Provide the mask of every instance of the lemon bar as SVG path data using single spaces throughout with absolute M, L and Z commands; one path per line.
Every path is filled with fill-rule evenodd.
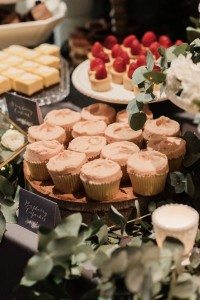
M 42 77 L 43 79 L 43 83 L 45 87 L 48 87 L 52 85 L 57 84 L 60 80 L 59 71 L 57 69 L 50 67 L 45 66 L 41 66 L 33 71 L 33 73 L 38 75 Z
M 29 60 L 25 60 L 19 67 L 27 72 L 31 72 L 35 73 L 33 71 L 41 66 L 41 65 L 36 62 Z
M 0 51 L 0 61 L 4 60 L 5 59 L 9 56 L 9 54 L 3 51 Z
M 30 96 L 35 93 L 43 89 L 43 82 L 42 78 L 36 75 L 31 73 L 25 72 L 16 78 L 15 83 L 15 89 L 16 91 L 26 95 Z
M 41 54 L 47 55 L 51 55 L 59 57 L 60 52 L 60 48 L 58 46 L 50 44 L 45 43 L 43 44 L 42 44 L 35 48 L 35 50 L 39 52 Z
M 9 56 L 5 59 L 4 60 L 5 63 L 11 66 L 16 66 L 23 62 L 23 58 L 20 57 L 15 55 L 11 55 Z
M 31 49 L 27 49 L 29 48 L 26 49 L 20 53 L 18 55 L 27 60 L 35 60 L 35 58 L 39 57 L 40 54 L 36 51 Z
M 24 70 L 13 67 L 9 67 L 9 68 L 1 72 L 2 75 L 6 77 L 10 80 L 10 82 L 12 89 L 15 89 L 15 80 L 16 78 L 24 73 Z
M 0 76 L 0 94 L 4 93 L 5 92 L 9 92 L 7 91 L 11 90 L 11 85 L 9 79 L 1 75 Z
M 61 68 L 60 67 L 60 59 L 58 57 L 50 55 L 42 55 L 38 57 L 34 60 L 37 62 L 41 64 L 45 65 L 49 67 L 53 67 L 57 69 Z
M 2 61 L 0 61 L 0 72 L 5 70 L 9 68 L 11 67 L 6 63 L 5 63 Z
M 13 45 L 9 46 L 10 47 L 4 49 L 4 52 L 7 53 L 14 55 L 20 55 L 21 57 L 21 53 L 28 49 L 28 48 L 18 45 Z

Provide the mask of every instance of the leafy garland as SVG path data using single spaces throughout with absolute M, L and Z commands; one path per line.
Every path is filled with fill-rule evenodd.
M 129 102 L 127 109 L 129 116 L 129 122 L 132 129 L 137 130 L 142 129 L 146 121 L 146 114 L 142 111 L 144 104 L 150 103 L 151 101 L 156 100 L 156 96 L 154 92 L 154 86 L 159 84 L 161 96 L 165 88 L 166 82 L 166 72 L 170 65 L 173 59 L 177 58 L 181 54 L 185 56 L 189 53 L 193 54 L 192 55 L 192 62 L 196 63 L 200 62 L 200 39 L 197 39 L 190 44 L 184 43 L 178 46 L 173 46 L 167 49 L 161 47 L 158 49 L 160 56 L 159 60 L 157 62 L 154 57 L 150 51 L 147 52 L 146 62 L 146 66 L 142 66 L 136 69 L 136 71 L 134 72 L 132 80 L 134 84 L 138 86 L 139 92 L 132 101 Z

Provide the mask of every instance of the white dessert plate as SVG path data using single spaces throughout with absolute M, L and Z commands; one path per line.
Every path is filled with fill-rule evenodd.
M 134 97 L 134 93 L 125 89 L 124 89 L 123 85 L 120 85 L 112 83 L 112 89 L 106 92 L 97 92 L 92 90 L 91 85 L 88 74 L 89 64 L 89 60 L 86 60 L 77 66 L 73 72 L 72 77 L 72 82 L 76 89 L 83 94 L 94 99 L 99 100 L 105 102 L 117 104 L 128 104 Z M 150 103 L 167 100 L 166 99 L 166 97 L 163 92 L 162 97 L 159 96 L 161 95 L 155 95 L 157 96 L 157 100 Z

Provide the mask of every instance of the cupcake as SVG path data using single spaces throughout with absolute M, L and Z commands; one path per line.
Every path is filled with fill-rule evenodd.
M 167 176 L 169 169 L 167 157 L 166 155 L 156 151 L 146 150 L 148 151 L 141 151 L 130 156 L 127 162 L 127 171 L 129 175 L 132 185 L 134 192 L 143 196 L 152 196 L 158 194 L 163 191 L 166 181 Z
M 104 147 L 103 148 L 101 152 L 101 157 L 105 159 L 109 159 L 119 164 L 121 167 L 123 175 L 122 177 L 122 181 L 127 181 L 129 177 L 128 178 L 127 169 L 127 161 L 128 159 L 131 155 L 140 151 L 139 147 L 135 144 L 131 142 L 125 141 L 121 141 L 123 142 L 116 142 L 109 144 Z
M 89 120 L 93 121 L 98 120 L 102 120 L 107 124 L 114 122 L 116 113 L 115 109 L 110 106 L 106 104 L 100 103 L 96 103 L 91 105 L 90 105 L 82 109 L 81 114 L 82 119 L 85 120 Z
M 128 113 L 126 109 L 123 110 L 118 112 L 116 116 L 116 122 L 119 122 L 128 123 L 128 117 L 129 119 Z M 146 115 L 147 119 L 153 119 L 153 114 L 151 110 L 149 109 L 148 105 L 144 105 L 143 110 L 142 110 Z
M 67 108 L 66 109 L 54 110 L 50 111 L 46 116 L 44 120 L 47 124 L 56 125 L 62 127 L 66 132 L 66 143 L 68 143 L 71 139 L 71 133 L 73 125 L 77 122 L 80 121 L 81 117 L 80 113 Z
M 153 138 L 157 138 L 165 136 L 165 137 L 174 136 L 179 136 L 180 134 L 180 127 L 179 123 L 167 117 L 163 116 L 153 120 L 147 120 L 144 126 L 144 130 L 143 135 L 145 140 L 149 140 Z
M 47 169 L 46 164 L 49 160 L 51 158 L 59 153 L 64 149 L 62 144 L 55 140 L 50 140 L 52 141 L 40 141 L 32 143 L 28 145 L 27 144 L 26 150 L 24 156 L 24 158 L 29 168 L 31 177 L 36 180 L 46 180 L 50 178 L 50 176 Z
M 77 123 L 73 126 L 72 135 L 75 138 L 79 136 L 104 136 L 105 128 L 106 130 L 107 125 L 104 121 L 100 120 L 98 121 L 81 121 Z
M 103 147 L 106 145 L 106 138 L 101 136 L 81 136 L 72 140 L 69 144 L 68 149 L 74 151 L 84 153 L 86 154 L 88 160 L 99 158 L 99 156 Z
M 44 124 L 29 127 L 28 132 L 28 139 L 29 143 L 32 143 L 38 141 L 47 141 L 56 140 L 62 144 L 65 142 L 66 138 L 66 133 L 64 129 L 62 127 L 43 123 Z
M 107 140 L 108 143 L 111 143 L 121 141 L 126 141 L 133 142 L 139 146 L 141 146 L 143 139 L 142 130 L 138 130 L 136 131 L 132 129 L 129 125 L 130 124 L 120 123 L 113 123 L 109 125 L 108 126 L 105 131 L 105 136 Z
M 180 170 L 182 163 L 183 158 L 186 152 L 186 144 L 185 140 L 182 139 L 177 137 L 162 137 L 160 138 L 148 140 L 147 149 L 150 150 L 155 150 L 160 152 L 166 155 L 168 159 L 169 167 L 170 172 Z
M 122 172 L 120 167 L 117 163 L 110 160 L 104 159 L 97 159 L 83 165 L 80 174 L 80 178 L 82 182 L 86 193 L 88 197 L 94 200 L 99 201 L 103 201 L 110 200 L 115 197 L 119 190 L 119 186 L 122 175 Z
M 54 183 L 56 189 L 63 193 L 65 193 L 69 194 L 79 190 L 81 186 L 80 176 L 79 176 L 81 168 L 86 161 L 87 161 L 86 156 L 84 153 L 79 153 L 72 151 L 68 150 L 64 150 L 64 151 L 55 156 L 51 158 L 47 164 L 47 168 L 50 175 Z

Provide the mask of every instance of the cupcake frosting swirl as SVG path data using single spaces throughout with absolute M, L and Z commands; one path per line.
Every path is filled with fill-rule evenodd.
M 114 121 L 116 113 L 115 109 L 110 106 L 106 104 L 100 103 L 96 103 L 84 108 L 83 108 L 81 112 L 81 116 L 83 120 L 102 120 L 106 122 L 108 124 L 112 123 Z
M 122 176 L 122 172 L 120 167 L 117 163 L 110 160 L 104 159 L 97 159 L 87 163 L 82 166 L 80 176 L 83 181 L 93 183 L 91 182 L 98 183 L 107 183 L 120 179 Z
M 168 161 L 166 155 L 161 153 L 157 151 L 145 150 L 147 151 L 141 151 L 130 156 L 127 162 L 127 169 L 129 173 L 136 173 L 139 175 L 156 175 L 163 174 L 167 172 L 169 168 L 168 165 Z
M 79 112 L 76 112 L 70 109 L 66 108 L 66 109 L 53 110 L 49 112 L 46 116 L 44 120 L 46 123 L 60 126 L 64 128 L 70 128 L 77 122 L 81 119 L 81 116 Z
M 82 166 L 87 161 L 86 156 L 84 153 L 79 153 L 72 151 L 68 150 L 64 150 L 57 155 L 51 158 L 47 164 L 47 168 L 50 174 L 62 175 L 69 174 L 79 174 Z
M 110 143 L 120 141 L 134 141 L 135 143 L 139 143 L 141 142 L 143 138 L 142 134 L 142 130 L 140 130 L 134 131 L 128 124 L 120 123 L 115 123 L 108 125 L 108 126 L 105 131 L 105 136 L 108 142 Z
M 65 130 L 61 127 L 44 123 L 43 124 L 29 127 L 28 132 L 28 141 L 31 143 L 42 140 L 56 140 L 61 143 L 64 143 L 66 139 L 66 135 Z
M 72 135 L 75 137 L 82 136 L 92 136 L 97 135 L 103 136 L 107 125 L 104 121 L 101 120 L 97 121 L 92 121 L 88 120 L 86 121 L 81 121 L 75 124 L 73 127 Z
M 167 159 L 177 158 L 181 156 L 184 156 L 186 152 L 186 144 L 185 140 L 182 139 L 177 137 L 161 137 L 163 138 L 152 139 L 148 141 L 147 149 L 150 150 L 155 150 L 160 152 L 164 154 L 169 158 Z
M 118 163 L 122 166 L 125 166 L 129 157 L 136 152 L 138 152 L 140 151 L 139 147 L 135 144 L 131 142 L 125 141 L 121 142 L 115 142 L 107 145 L 102 149 L 101 153 L 101 157 L 104 158 L 112 160 Z
M 48 161 L 49 159 L 57 154 L 63 150 L 64 150 L 64 148 L 62 144 L 55 140 L 51 140 L 53 141 L 41 141 L 35 142 L 31 144 L 27 145 L 26 150 L 24 156 L 25 160 L 30 161 L 28 162 L 40 163 Z

